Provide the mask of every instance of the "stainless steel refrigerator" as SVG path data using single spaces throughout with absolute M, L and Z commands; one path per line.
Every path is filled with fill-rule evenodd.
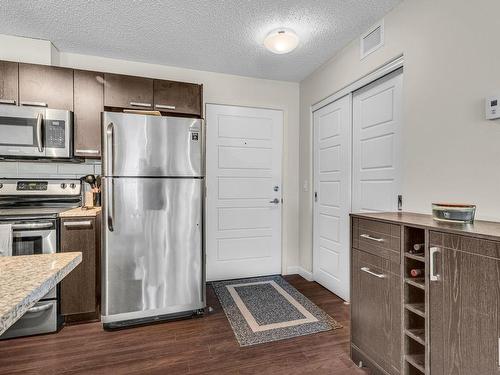
M 103 172 L 102 184 L 103 194 L 102 299 L 102 320 L 105 329 L 202 312 L 205 305 L 205 265 L 203 239 L 204 169 L 204 142 L 202 120 L 189 118 L 149 116 L 145 115 L 104 112 L 102 116 Z

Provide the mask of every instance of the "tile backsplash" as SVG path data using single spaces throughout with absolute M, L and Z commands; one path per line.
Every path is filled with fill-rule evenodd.
M 79 178 L 88 174 L 93 174 L 97 175 L 101 174 L 101 162 L 98 160 L 92 160 L 88 159 L 83 163 L 42 162 L 20 161 L 4 161 L 0 162 L 0 178 L 75 178 Z

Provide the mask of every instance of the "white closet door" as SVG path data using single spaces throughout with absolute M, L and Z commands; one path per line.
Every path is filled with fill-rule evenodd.
M 349 222 L 351 179 L 350 175 L 351 159 L 351 96 L 349 95 L 314 112 L 313 116 L 314 128 L 314 177 L 315 191 L 313 247 L 313 274 L 314 280 L 345 300 L 349 300 Z
M 402 92 L 403 74 L 400 70 L 376 81 L 354 93 L 353 98 L 353 179 L 352 208 L 354 212 L 365 212 L 396 211 L 398 207 L 398 197 L 400 193 L 401 167 L 400 137 L 402 124 L 401 118 L 402 108 Z
M 220 105 L 207 105 L 206 116 L 207 133 L 206 146 L 206 181 L 207 187 L 206 210 L 206 253 L 207 281 L 277 274 L 281 274 L 281 224 L 283 112 L 276 110 Z

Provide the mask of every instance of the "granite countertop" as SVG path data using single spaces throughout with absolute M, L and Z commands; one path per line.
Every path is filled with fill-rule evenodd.
M 65 253 L 46 254 L 23 256 L 12 256 L 0 257 L 0 335 L 2 334 L 23 315 L 30 308 L 41 298 L 55 286 L 82 261 L 82 254 L 79 252 L 69 252 Z
M 101 207 L 94 207 L 89 209 L 81 208 L 83 207 L 78 207 L 59 213 L 59 217 L 65 218 L 72 217 L 95 217 L 101 211 Z

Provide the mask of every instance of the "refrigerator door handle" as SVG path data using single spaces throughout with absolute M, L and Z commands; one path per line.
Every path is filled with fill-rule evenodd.
M 107 156 L 106 154 L 107 160 L 107 175 L 109 176 L 113 176 L 113 168 L 114 160 L 113 162 L 114 150 L 114 126 L 113 122 L 111 122 L 107 125 L 106 132 L 106 146 Z
M 107 223 L 109 231 L 113 231 L 114 230 L 113 226 L 114 214 L 114 182 L 112 178 L 111 178 L 107 181 L 109 181 L 106 185 L 106 194 L 107 216 Z

